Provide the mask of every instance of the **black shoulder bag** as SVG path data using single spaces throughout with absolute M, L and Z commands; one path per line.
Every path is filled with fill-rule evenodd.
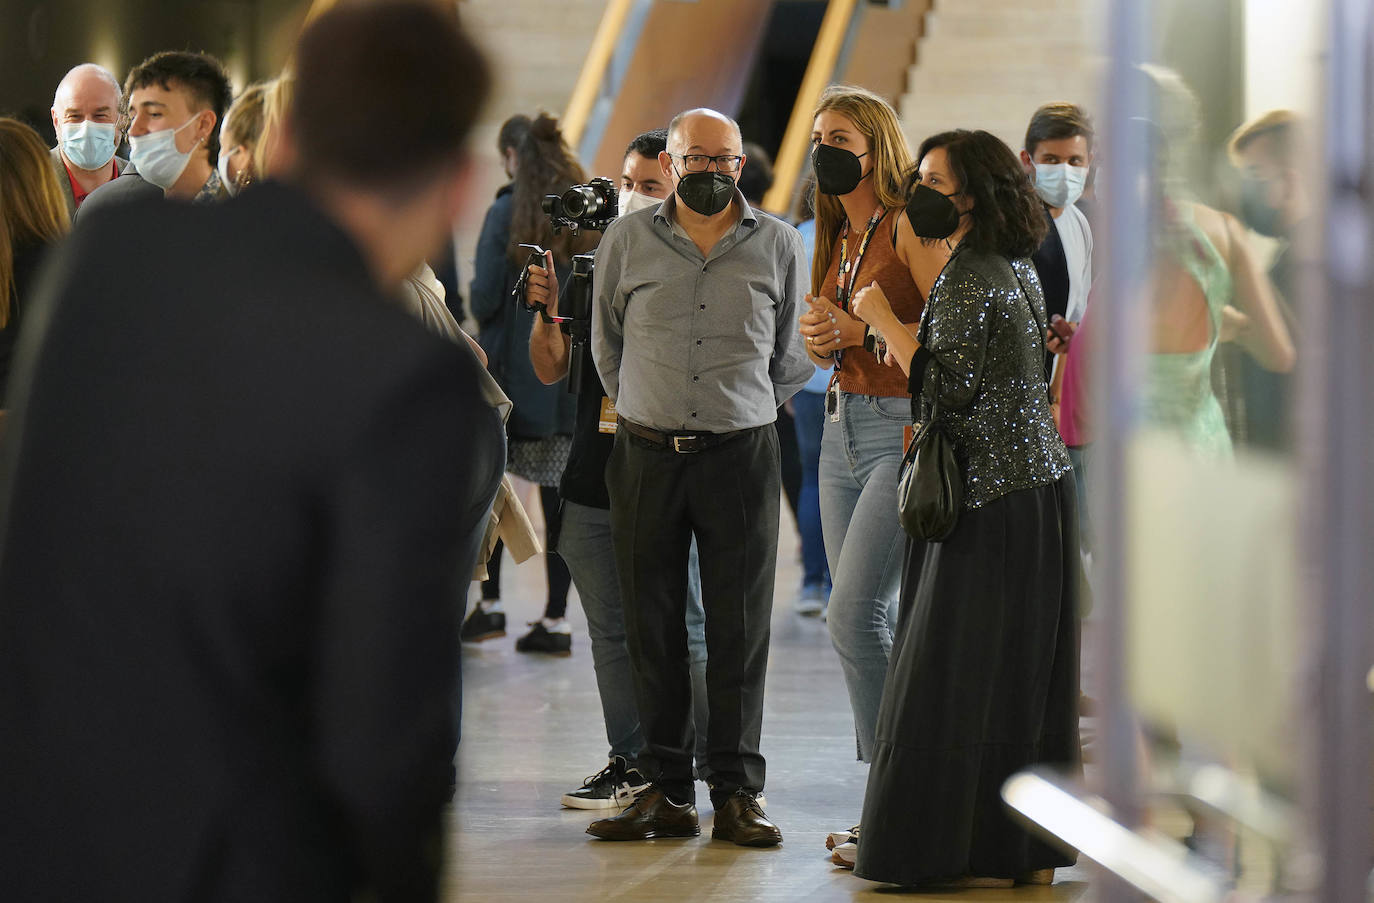
M 899 519 L 906 532 L 914 539 L 930 542 L 939 542 L 948 538 L 957 525 L 962 505 L 964 484 L 955 449 L 955 444 L 943 420 L 940 402 L 940 385 L 942 371 L 937 367 L 932 417 L 919 428 L 903 457 L 898 484 L 898 503 Z M 919 422 L 919 396 L 912 396 L 913 423 Z

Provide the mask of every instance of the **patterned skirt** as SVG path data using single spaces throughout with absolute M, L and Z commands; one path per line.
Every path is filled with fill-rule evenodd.
M 541 486 L 557 487 L 568 462 L 573 438 L 566 434 L 556 434 L 542 439 L 511 439 L 508 443 L 508 472 Z

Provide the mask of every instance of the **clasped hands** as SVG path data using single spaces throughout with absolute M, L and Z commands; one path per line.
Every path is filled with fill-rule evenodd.
M 862 345 L 865 331 L 864 324 L 838 307 L 827 297 L 815 297 L 808 292 L 804 299 L 810 308 L 799 318 L 799 329 L 808 350 L 816 357 L 829 358 L 838 349 Z

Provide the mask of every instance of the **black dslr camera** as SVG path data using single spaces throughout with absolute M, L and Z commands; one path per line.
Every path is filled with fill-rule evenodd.
M 528 304 L 525 294 L 529 266 L 546 266 L 546 251 L 537 245 L 520 244 L 531 252 L 512 291 L 514 299 L 528 310 L 538 313 L 544 322 L 558 324 L 571 340 L 568 380 L 568 390 L 575 395 L 580 391 L 582 373 L 591 334 L 594 254 L 576 254 L 572 259 L 572 275 L 559 306 L 569 315 L 556 317 L 550 316 L 544 304 Z M 584 229 L 603 232 L 618 215 L 618 194 L 615 183 L 599 176 L 585 184 L 573 186 L 561 195 L 547 194 L 541 203 L 555 234 L 566 228 L 577 234 Z
M 615 183 L 608 179 L 597 177 L 584 184 L 571 187 L 561 195 L 546 195 L 542 202 L 542 208 L 549 218 L 555 235 L 566 227 L 576 234 L 582 230 L 603 231 L 618 216 L 618 193 Z

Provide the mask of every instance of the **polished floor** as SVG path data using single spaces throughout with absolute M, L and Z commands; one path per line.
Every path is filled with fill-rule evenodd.
M 543 567 L 537 560 L 505 568 L 503 593 L 509 620 L 508 637 L 464 647 L 465 706 L 445 889 L 447 900 L 498 901 L 848 901 L 890 899 L 897 890 L 864 881 L 832 865 L 823 844 L 827 831 L 844 829 L 858 820 L 866 772 L 854 759 L 853 725 L 840 668 L 822 620 L 793 615 L 790 606 L 800 580 L 796 536 L 786 512 L 781 530 L 762 748 L 768 762 L 767 811 L 785 835 L 782 847 L 757 851 L 710 840 L 711 807 L 703 784 L 698 786 L 702 838 L 625 843 L 600 842 L 583 833 L 595 814 L 560 808 L 559 797 L 605 766 L 606 744 L 584 621 L 575 600 L 569 607 L 574 626 L 573 655 L 567 659 L 517 654 L 513 641 L 543 610 Z M 1054 887 L 910 894 L 924 900 L 1078 900 L 1088 889 L 1088 872 L 1080 868 L 1060 871 Z

